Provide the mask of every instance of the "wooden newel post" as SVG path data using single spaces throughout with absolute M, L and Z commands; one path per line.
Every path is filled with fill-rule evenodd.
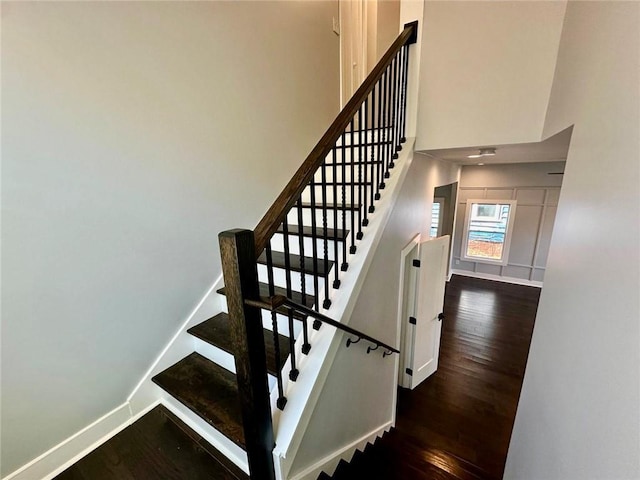
M 245 440 L 251 479 L 258 480 L 274 480 L 275 476 L 272 452 L 275 445 L 273 435 L 263 330 L 260 309 L 245 305 L 245 299 L 259 299 L 259 291 L 253 231 L 238 229 L 222 232 L 219 236 L 222 264 L 234 351 L 237 380 L 242 408 Z

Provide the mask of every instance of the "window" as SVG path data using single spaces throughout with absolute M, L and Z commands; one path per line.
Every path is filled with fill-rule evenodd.
M 442 213 L 442 206 L 444 202 L 444 198 L 435 198 L 432 205 L 432 210 L 430 230 L 430 238 L 434 238 L 438 237 L 441 233 L 443 220 Z
M 461 258 L 470 261 L 499 264 L 503 265 L 507 263 L 511 234 L 515 213 L 516 201 L 508 200 L 467 200 L 467 207 L 464 228 Z

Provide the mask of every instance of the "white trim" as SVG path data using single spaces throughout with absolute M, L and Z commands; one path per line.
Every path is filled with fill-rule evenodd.
M 397 320 L 396 329 L 397 327 L 396 343 L 399 347 L 400 352 L 398 355 L 394 355 L 395 359 L 396 377 L 396 384 L 402 387 L 406 387 L 405 366 L 406 368 L 405 350 L 407 330 L 407 316 L 403 315 L 404 311 L 404 306 L 405 290 L 409 287 L 405 285 L 405 269 L 406 257 L 418 246 L 418 259 L 419 257 L 419 247 L 421 240 L 421 234 L 417 233 L 403 249 L 400 253 L 400 270 L 398 288 L 398 297 Z M 396 418 L 397 395 L 394 395 L 392 408 L 393 408 L 393 420 L 394 426 Z M 409 315 L 414 315 L 413 308 L 414 304 Z M 412 328 L 412 336 L 415 332 Z
M 517 202 L 516 200 L 488 199 L 485 198 L 481 199 L 466 199 L 466 207 L 465 220 L 463 226 L 460 259 L 469 262 L 498 265 L 504 266 L 508 263 L 509 253 L 512 234 L 515 221 Z M 497 260 L 479 257 L 475 257 L 467 255 L 468 240 L 470 229 L 472 206 L 475 204 L 485 204 L 508 205 L 510 206 L 507 218 L 507 225 L 503 243 L 501 259 Z
M 180 335 L 187 327 L 200 308 L 211 294 L 215 292 L 215 288 L 222 280 L 222 273 L 220 275 L 208 290 L 177 331 L 146 372 L 128 397 L 126 402 L 131 402 L 134 396 L 142 386 L 146 380 L 150 378 L 153 372 L 164 356 Z
M 513 284 L 543 288 L 543 282 L 497 275 L 478 272 L 473 272 L 469 271 L 452 269 L 451 273 L 457 275 L 488 280 L 496 281 Z
M 289 478 L 289 473 L 310 419 L 343 338 L 334 328 L 324 327 L 317 331 L 312 332 L 313 347 L 310 354 L 300 359 L 300 370 L 305 372 L 294 382 L 288 382 L 284 370 L 285 394 L 289 400 L 284 411 L 279 411 L 275 406 L 277 391 L 272 392 L 272 403 L 273 421 L 276 432 L 276 446 L 273 452 L 276 466 L 276 475 L 278 479 Z M 334 319 L 348 324 L 369 267 L 373 260 L 374 255 L 412 162 L 415 138 L 408 138 L 386 187 L 380 203 L 370 218 L 367 233 L 362 240 L 358 241 L 358 254 L 348 256 L 349 269 L 341 279 L 342 283 L 340 289 L 333 292 L 331 311 L 320 310 Z M 393 390 L 395 396 L 396 388 L 394 383 Z
M 175 415 L 183 422 L 223 455 L 246 473 L 249 474 L 248 458 L 245 450 L 240 447 L 218 430 L 206 422 L 193 411 L 170 394 L 162 390 L 161 393 L 162 398 L 161 403 L 171 412 Z
M 349 444 L 327 455 L 301 472 L 296 474 L 289 479 L 292 480 L 316 480 L 322 471 L 330 475 L 334 473 L 340 460 L 350 461 L 356 450 L 363 451 L 367 444 L 372 443 L 387 431 L 393 426 L 393 422 L 388 422 L 383 425 L 375 429 Z
M 51 479 L 114 436 L 128 426 L 134 421 L 130 415 L 128 402 L 117 407 L 31 461 L 3 478 L 3 480 L 31 480 L 38 479 L 47 480 Z M 149 408 L 156 406 L 158 402 Z

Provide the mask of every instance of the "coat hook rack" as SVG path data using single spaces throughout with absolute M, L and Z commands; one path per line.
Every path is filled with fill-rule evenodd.
M 357 337 L 357 340 L 347 339 L 346 345 L 347 349 L 351 344 L 355 344 L 359 342 L 361 339 L 361 337 Z

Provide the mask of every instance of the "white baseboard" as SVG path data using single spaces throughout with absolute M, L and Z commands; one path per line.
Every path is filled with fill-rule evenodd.
M 543 282 L 517 278 L 513 277 L 509 277 L 483 273 L 452 269 L 451 274 L 453 275 L 457 275 L 475 278 L 495 281 L 526 286 L 530 286 L 539 288 L 543 288 Z
M 2 479 L 3 480 L 50 480 L 125 428 L 133 422 L 128 403 L 124 403 L 36 458 Z M 155 404 L 148 408 L 153 408 Z
M 322 471 L 332 476 L 341 460 L 350 461 L 357 450 L 363 451 L 367 444 L 372 443 L 381 436 L 393 426 L 393 422 L 390 421 L 365 435 L 355 441 L 324 457 L 304 470 L 291 477 L 291 480 L 316 480 Z

